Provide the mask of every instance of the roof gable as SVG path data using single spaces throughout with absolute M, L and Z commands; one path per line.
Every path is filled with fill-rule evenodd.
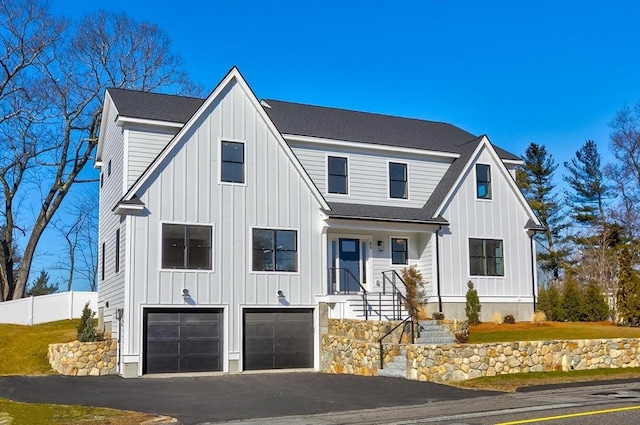
M 108 93 L 116 106 L 120 116 L 134 118 L 177 123 L 186 123 L 189 119 L 205 101 L 206 99 L 139 91 L 111 88 Z

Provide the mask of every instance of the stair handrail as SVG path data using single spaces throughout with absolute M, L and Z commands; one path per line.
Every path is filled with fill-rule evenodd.
M 330 286 L 327 291 L 331 294 L 335 294 L 339 292 L 335 288 L 335 283 L 331 278 L 333 275 L 333 271 L 340 272 L 345 272 L 357 283 L 361 290 L 361 294 L 363 304 L 363 308 L 365 316 L 365 320 L 368 320 L 368 305 L 367 298 L 368 291 L 364 288 L 360 282 L 350 270 L 346 268 L 334 267 L 329 267 L 329 274 Z M 348 290 L 346 291 L 341 291 L 347 294 L 352 292 Z
M 394 282 L 396 276 L 402 283 L 406 289 L 406 284 L 402 278 L 396 270 L 390 270 L 382 272 L 383 280 L 383 294 L 386 294 L 386 285 L 387 279 L 392 287 L 392 295 L 399 297 L 399 301 L 404 302 L 408 307 L 410 317 L 412 317 L 417 320 L 417 317 L 419 310 L 412 301 L 407 298 L 397 287 Z M 386 275 L 390 272 L 393 276 L 393 280 Z M 394 307 L 395 310 L 395 304 Z
M 383 339 L 392 334 L 398 327 L 403 326 L 403 329 L 401 333 L 399 341 L 402 343 L 402 338 L 404 334 L 405 328 L 407 321 L 411 320 L 411 343 L 414 344 L 415 342 L 414 321 L 412 316 L 408 316 L 379 339 L 378 344 L 379 342 L 379 358 L 380 370 L 384 369 L 384 358 L 383 343 Z

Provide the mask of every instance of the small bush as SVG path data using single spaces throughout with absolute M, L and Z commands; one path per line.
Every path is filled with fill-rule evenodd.
M 498 312 L 494 312 L 493 315 L 492 322 L 497 325 L 501 325 L 503 323 L 503 319 L 500 313 Z
M 545 312 L 539 310 L 534 313 L 534 314 L 532 318 L 532 323 L 539 325 L 541 325 L 545 323 L 547 319 Z
M 516 322 L 515 318 L 513 315 L 509 314 L 509 315 L 504 316 L 503 322 L 506 324 L 515 324 Z
M 104 340 L 102 334 L 97 331 L 94 326 L 94 320 L 95 313 L 89 307 L 88 301 L 84 306 L 81 317 L 80 322 L 77 328 L 77 339 L 81 342 L 92 342 Z
M 444 320 L 445 317 L 443 313 L 441 312 L 434 312 L 432 315 L 433 320 Z
M 465 321 L 459 321 L 461 322 L 455 321 L 454 324 L 454 336 L 457 343 L 463 344 L 469 342 L 469 323 L 466 319 Z
M 475 289 L 472 281 L 468 281 L 468 290 L 466 296 L 466 301 L 465 312 L 470 324 L 476 325 L 480 323 L 479 317 L 481 308 L 479 297 Z

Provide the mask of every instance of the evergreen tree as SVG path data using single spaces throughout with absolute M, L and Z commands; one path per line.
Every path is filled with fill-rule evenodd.
M 591 279 L 585 288 L 584 303 L 584 316 L 587 321 L 605 321 L 609 316 L 609 306 L 605 298 L 602 288 L 599 283 Z
M 562 305 L 561 295 L 556 285 L 552 285 L 547 289 L 547 294 L 549 306 L 549 311 L 544 311 L 548 319 L 552 321 L 558 321 L 563 320 Z
M 470 324 L 476 324 L 480 323 L 479 317 L 481 309 L 479 298 L 472 281 L 468 281 L 468 290 L 466 294 L 466 301 L 465 312 Z
M 618 288 L 616 296 L 616 304 L 618 317 L 621 323 L 634 326 L 640 325 L 640 277 L 637 272 L 633 269 L 631 262 L 631 256 L 629 250 L 625 247 L 621 252 L 619 259 L 619 267 Z
M 102 334 L 97 331 L 94 325 L 94 318 L 95 314 L 89 306 L 89 303 L 87 302 L 84 307 L 82 313 L 79 324 L 77 328 L 77 337 L 80 342 L 88 342 L 99 341 L 103 339 Z
M 538 260 L 542 269 L 551 273 L 556 281 L 560 276 L 560 271 L 569 251 L 565 249 L 560 249 L 561 233 L 567 226 L 556 196 L 553 192 L 555 188 L 553 181 L 554 173 L 558 166 L 552 155 L 548 153 L 545 146 L 531 143 L 527 149 L 523 158 L 524 163 L 522 168 L 518 170 L 517 183 L 532 209 L 536 214 L 545 230 L 536 236 L 536 239 L 542 242 L 545 249 L 538 253 Z
M 546 288 L 543 286 L 539 288 L 538 293 L 536 306 L 536 310 L 544 312 L 548 319 L 550 320 L 548 311 L 550 311 L 550 305 L 549 301 L 548 292 Z
M 562 320 L 573 321 L 580 321 L 584 319 L 583 300 L 582 292 L 579 283 L 572 275 L 568 275 L 564 282 L 561 301 L 562 309 Z
M 569 205 L 572 205 L 572 216 L 578 225 L 599 225 L 604 226 L 605 221 L 604 202 L 609 194 L 609 190 L 605 184 L 600 157 L 595 141 L 588 140 L 576 153 L 574 158 L 569 162 L 563 163 L 569 174 L 562 177 L 568 183 L 571 190 L 568 194 L 567 198 Z
M 46 271 L 42 270 L 37 278 L 33 282 L 26 295 L 29 296 L 48 295 L 57 292 L 59 288 L 57 284 L 49 284 L 49 275 Z

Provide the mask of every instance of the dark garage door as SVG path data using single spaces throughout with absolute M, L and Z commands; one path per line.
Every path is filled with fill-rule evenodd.
M 268 369 L 303 368 L 313 367 L 314 354 L 313 327 L 313 313 L 311 309 L 252 309 L 244 311 L 244 361 L 243 366 L 245 370 Z
M 222 309 L 144 309 L 144 373 L 164 373 L 218 371 L 222 370 L 221 366 L 222 328 Z

